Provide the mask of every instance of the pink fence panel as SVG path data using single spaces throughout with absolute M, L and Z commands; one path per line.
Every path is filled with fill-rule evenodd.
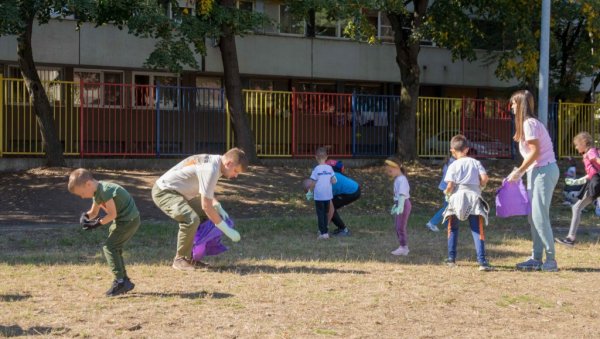
M 81 143 L 80 148 L 82 156 L 156 156 L 156 124 L 155 87 L 146 85 L 82 83 L 80 92 L 81 136 Z
M 328 149 L 328 155 L 336 157 L 352 157 L 352 94 L 311 93 L 299 92 L 293 92 L 292 96 L 293 124 L 293 143 L 292 155 L 299 157 L 313 156 L 318 147 L 324 147 Z
M 479 99 L 463 98 L 462 110 L 461 133 L 466 136 L 470 143 L 471 155 L 478 158 L 512 158 L 512 120 L 507 101 L 501 100 Z

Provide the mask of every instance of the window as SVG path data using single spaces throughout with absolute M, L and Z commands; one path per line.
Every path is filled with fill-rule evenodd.
M 179 79 L 175 75 L 167 74 L 162 74 L 134 73 L 133 80 L 134 90 L 134 96 L 133 100 L 134 106 L 151 106 L 155 104 L 155 98 L 157 86 L 159 86 L 158 91 L 159 98 L 157 103 L 163 108 L 178 108 L 179 88 Z
M 62 76 L 62 72 L 60 68 L 44 67 L 37 67 L 37 72 L 51 104 L 58 104 L 62 101 L 63 91 L 59 82 Z M 15 80 L 10 80 L 7 84 L 7 102 L 23 104 L 29 103 L 29 95 L 25 83 L 22 79 L 22 75 L 19 66 L 9 65 L 8 68 L 7 77 Z
M 75 83 L 83 82 L 83 100 L 86 106 L 123 106 L 123 72 L 115 71 L 87 70 L 75 70 L 73 78 Z M 81 100 L 78 88 L 76 86 L 75 95 L 75 104 L 79 105 Z
M 305 33 L 305 24 L 304 20 L 300 20 L 294 17 L 290 10 L 289 6 L 284 5 L 280 5 L 279 10 L 279 33 L 293 34 L 304 35 Z
M 239 0 L 237 3 L 237 7 L 241 10 L 243 10 L 251 12 L 254 10 L 254 1 L 246 0 Z
M 223 94 L 221 82 L 221 78 L 196 77 L 196 91 L 197 89 L 196 98 L 196 105 L 198 108 L 219 109 L 223 109 Z
M 323 10 L 315 13 L 315 35 L 320 36 L 339 37 L 338 22 L 330 20 L 327 16 L 327 12 Z

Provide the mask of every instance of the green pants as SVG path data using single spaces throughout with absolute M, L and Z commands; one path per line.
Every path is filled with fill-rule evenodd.
M 560 174 L 558 167 L 556 163 L 552 163 L 541 167 L 536 167 L 527 173 L 527 187 L 528 193 L 532 206 L 532 212 L 528 219 L 530 225 L 533 243 L 532 256 L 535 260 L 542 260 L 544 251 L 546 254 L 546 260 L 555 260 L 555 250 L 553 234 L 550 222 L 550 209 L 553 192 L 558 181 Z
M 191 258 L 192 249 L 194 237 L 200 223 L 204 220 L 205 215 L 202 209 L 201 200 L 201 196 L 188 200 L 175 190 L 162 190 L 155 184 L 152 190 L 152 198 L 156 205 L 167 215 L 179 223 L 179 228 L 177 242 L 177 248 L 176 257 L 180 257 Z
M 139 216 L 127 222 L 115 221 L 110 225 L 108 237 L 103 247 L 103 251 L 106 259 L 111 270 L 117 279 L 122 279 L 127 276 L 124 262 L 122 254 L 123 252 L 123 246 L 129 241 L 139 228 L 140 224 L 140 218 Z

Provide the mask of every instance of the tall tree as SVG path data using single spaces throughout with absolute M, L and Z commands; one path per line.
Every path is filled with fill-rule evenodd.
M 43 24 L 48 22 L 53 8 L 57 5 L 50 1 L 22 0 L 24 1 L 4 1 L 0 3 L 0 35 L 17 35 L 17 51 L 18 61 L 30 99 L 33 105 L 37 123 L 39 125 L 46 153 L 47 166 L 65 166 L 63 151 L 53 120 L 53 112 L 45 90 L 38 75 L 33 56 L 31 44 L 33 26 L 36 21 Z

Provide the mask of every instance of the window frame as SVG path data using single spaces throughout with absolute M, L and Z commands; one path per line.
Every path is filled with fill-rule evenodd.
M 169 77 L 176 78 L 177 86 L 176 84 L 177 92 L 176 99 L 173 105 L 167 105 L 161 104 L 161 109 L 176 110 L 180 110 L 181 92 L 180 93 L 181 85 L 181 77 L 174 73 L 134 71 L 131 78 L 131 107 L 137 108 L 150 107 L 147 105 L 137 105 L 136 100 L 137 99 L 135 90 L 137 85 L 135 82 L 136 75 L 149 76 L 149 85 L 139 85 L 142 86 L 156 86 L 155 81 L 156 77 Z M 155 98 L 155 92 L 154 90 L 150 96 L 151 100 L 155 108 L 157 103 L 157 98 Z
M 95 107 L 120 108 L 125 107 L 125 72 L 120 70 L 98 69 L 73 68 L 73 80 L 75 83 L 75 73 L 100 73 L 100 79 L 99 83 L 100 87 L 100 96 L 99 94 L 100 102 L 98 105 L 85 105 L 84 107 L 94 106 Z M 111 105 L 105 104 L 105 90 L 104 90 L 106 82 L 105 81 L 105 73 L 121 73 L 121 82 L 117 84 L 121 85 L 122 90 L 121 93 L 120 104 L 116 105 Z M 81 102 L 78 103 L 74 101 L 74 105 L 78 107 L 81 106 Z
M 59 87 L 60 92 L 59 93 L 60 99 L 58 100 L 50 97 L 50 88 L 49 88 L 43 84 L 55 82 L 61 83 L 64 76 L 64 70 L 62 67 L 44 66 L 36 66 L 36 71 L 39 77 L 44 77 L 39 73 L 42 71 L 57 71 L 58 75 L 57 79 L 48 81 L 49 80 L 42 80 L 40 79 L 48 97 L 51 106 L 54 106 L 57 101 L 62 105 L 64 101 L 64 95 Z M 16 64 L 7 64 L 5 75 L 6 75 L 6 79 L 23 79 L 23 76 L 21 74 L 20 66 Z M 25 106 L 30 105 L 30 101 L 27 99 L 29 95 L 25 86 L 24 90 L 18 98 L 23 100 L 14 101 L 12 97 L 7 99 L 6 103 L 10 102 L 12 105 Z M 19 71 L 19 76 L 14 77 L 10 74 L 12 69 Z

